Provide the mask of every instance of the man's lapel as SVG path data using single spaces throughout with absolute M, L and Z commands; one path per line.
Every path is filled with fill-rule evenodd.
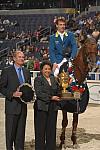
M 68 38 L 68 33 L 66 31 L 63 38 L 63 43 L 65 43 L 65 42 Z
M 59 34 L 58 33 L 58 32 L 55 33 L 56 41 L 54 42 L 58 42 L 62 44 L 63 42 Z
M 58 40 L 62 45 L 63 42 L 59 34 L 58 39 Z
M 14 77 L 14 81 L 18 83 L 19 84 L 20 84 L 19 81 L 17 73 L 15 68 L 13 64 L 12 69 L 12 73 Z

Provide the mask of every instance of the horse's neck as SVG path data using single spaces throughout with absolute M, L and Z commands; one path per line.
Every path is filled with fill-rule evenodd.
M 83 65 L 84 63 L 84 58 L 83 60 L 84 51 L 82 50 L 85 50 L 81 47 L 79 50 L 79 51 L 76 58 L 75 58 L 78 63 L 81 62 Z
M 79 84 L 81 84 L 85 79 L 88 72 L 88 66 L 86 62 L 85 63 L 84 59 L 87 59 L 82 57 L 86 57 L 84 53 L 84 48 L 82 47 L 79 51 L 76 58 L 73 60 L 73 65 L 75 78 L 77 79 Z

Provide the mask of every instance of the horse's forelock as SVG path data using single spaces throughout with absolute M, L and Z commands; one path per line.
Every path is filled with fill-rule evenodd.
M 97 56 L 97 44 L 95 39 L 93 38 L 87 38 L 84 43 L 83 46 L 86 51 L 86 54 L 87 52 L 89 56 L 91 54 L 89 53 L 94 53 L 94 58 L 96 54 Z
M 87 44 L 92 43 L 96 43 L 96 39 L 92 37 L 91 38 L 87 38 L 84 43 L 85 44 L 86 44 L 89 43 Z

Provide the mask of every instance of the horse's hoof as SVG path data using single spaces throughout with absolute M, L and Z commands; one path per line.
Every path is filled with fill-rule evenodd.
M 56 146 L 56 150 L 66 150 L 65 145 L 66 144 L 61 144 L 58 146 Z
M 77 144 L 74 144 L 73 147 L 73 149 L 77 149 L 81 147 Z
M 62 148 L 61 150 L 66 150 L 65 143 L 64 145 L 63 143 Z
M 60 149 L 63 150 L 67 150 L 64 148 Z
M 33 138 L 30 143 L 30 145 L 32 148 L 34 144 L 35 146 L 35 140 Z
M 65 144 L 61 142 L 59 146 L 60 150 L 61 149 L 63 148 Z

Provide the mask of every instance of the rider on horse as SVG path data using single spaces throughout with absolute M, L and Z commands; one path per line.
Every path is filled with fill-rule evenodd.
M 59 68 L 63 63 L 64 62 L 67 60 L 65 59 L 69 60 L 67 59 L 74 58 L 76 56 L 77 52 L 77 47 L 76 40 L 73 33 L 68 31 L 68 33 L 65 29 L 66 25 L 66 21 L 64 17 L 58 17 L 58 19 L 56 21 L 57 32 L 54 34 L 50 36 L 50 44 L 49 48 L 50 60 L 53 65 L 53 71 L 55 71 L 57 67 L 59 70 Z

